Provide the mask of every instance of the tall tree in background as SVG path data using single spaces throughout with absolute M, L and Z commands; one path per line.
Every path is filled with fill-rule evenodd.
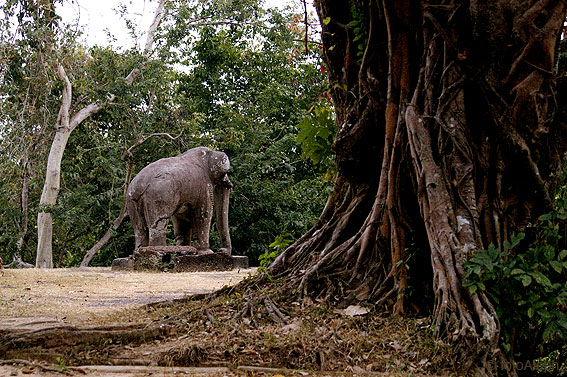
M 268 249 L 268 245 L 283 232 L 290 233 L 292 237 L 298 237 L 314 223 L 325 202 L 328 183 L 309 161 L 301 159 L 301 150 L 296 141 L 299 124 L 326 88 L 325 77 L 314 63 L 318 58 L 316 49 L 310 44 L 311 56 L 300 53 L 303 43 L 297 43 L 298 35 L 290 30 L 292 14 L 274 9 L 257 11 L 256 15 L 246 18 L 247 22 L 215 24 L 210 23 L 191 36 L 194 40 L 190 46 L 183 45 L 190 56 L 192 65 L 185 73 L 178 73 L 178 89 L 186 116 L 195 119 L 195 128 L 181 137 L 187 147 L 203 145 L 226 152 L 231 160 L 231 179 L 235 185 L 232 193 L 229 221 L 234 252 L 249 256 L 253 264 Z M 235 8 L 233 19 L 239 18 Z M 212 237 L 214 243 L 216 236 L 213 232 Z
M 53 268 L 52 250 L 53 232 L 53 222 L 51 209 L 56 203 L 59 194 L 61 177 L 61 164 L 64 152 L 71 133 L 85 120 L 102 109 L 106 102 L 112 102 L 116 95 L 109 93 L 106 101 L 100 102 L 95 101 L 83 106 L 79 105 L 80 109 L 73 111 L 72 107 L 73 97 L 73 86 L 66 72 L 63 61 L 58 61 L 56 65 L 57 75 L 63 84 L 62 98 L 56 124 L 56 130 L 47 161 L 46 175 L 40 202 L 40 211 L 37 218 L 38 241 L 36 259 L 36 268 Z M 154 20 L 148 32 L 147 41 L 143 51 L 144 58 L 148 58 L 152 51 L 155 33 L 160 22 L 164 15 L 165 0 L 160 0 L 155 12 Z M 147 61 L 143 61 L 141 67 L 137 67 L 128 74 L 124 79 L 128 86 L 132 84 Z M 43 12 L 55 15 L 53 2 L 47 2 L 39 9 Z
M 556 48 L 566 15 L 567 3 L 563 0 L 428 1 L 318 0 L 316 5 L 322 25 L 323 54 L 329 77 L 338 130 L 334 147 L 338 169 L 334 190 L 317 224 L 276 259 L 270 270 L 293 281 L 303 294 L 321 297 L 339 297 L 339 307 L 364 299 L 391 308 L 397 314 L 410 308 L 427 307 L 432 309 L 434 330 L 451 336 L 462 359 L 460 367 L 473 375 L 493 375 L 508 367 L 499 348 L 500 323 L 492 302 L 482 290 L 474 292 L 464 287 L 464 263 L 478 251 L 492 244 L 499 246 L 551 208 L 557 178 L 567 146 L 565 119 L 555 115 L 558 110 L 554 98 Z M 407 295 L 409 282 L 417 292 Z
M 5 18 L 1 20 L 0 43 L 0 91 L 2 96 L 0 118 L 2 124 L 0 148 L 3 157 L 2 166 L 3 173 L 1 185 L 3 186 L 2 223 L 2 237 L 9 243 L 12 237 L 9 230 L 12 217 L 17 226 L 19 235 L 11 252 L 16 259 L 22 256 L 29 257 L 32 252 L 30 240 L 33 232 L 29 231 L 28 220 L 29 204 L 36 200 L 32 193 L 41 160 L 45 158 L 46 146 L 45 140 L 51 132 L 49 125 L 55 122 L 53 113 L 57 111 L 57 101 L 54 95 L 60 85 L 53 78 L 53 47 L 59 33 L 59 43 L 62 50 L 68 49 L 69 35 L 66 29 L 57 30 L 57 18 L 51 2 L 31 3 L 8 2 L 0 8 Z M 18 209 L 14 211 L 13 202 L 19 203 Z M 17 180 L 17 190 L 11 183 Z

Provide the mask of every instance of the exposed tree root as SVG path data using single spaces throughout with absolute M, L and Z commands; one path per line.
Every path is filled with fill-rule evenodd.
M 107 342 L 122 343 L 126 344 L 130 343 L 134 344 L 144 342 L 153 339 L 158 339 L 171 335 L 173 327 L 169 324 L 165 323 L 148 326 L 117 326 L 86 328 L 73 327 L 69 326 L 48 328 L 39 330 L 29 331 L 19 331 L 12 333 L 4 333 L 0 338 L 0 355 L 26 354 L 26 349 L 37 347 L 44 349 L 63 347 L 71 347 L 79 345 L 100 344 Z

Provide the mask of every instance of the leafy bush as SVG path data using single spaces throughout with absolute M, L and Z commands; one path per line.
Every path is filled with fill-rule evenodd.
M 311 112 L 299 123 L 298 127 L 300 130 L 297 136 L 297 142 L 302 146 L 302 157 L 310 159 L 316 165 L 321 163 L 326 166 L 334 166 L 332 159 L 332 146 L 336 131 L 336 126 L 333 109 L 325 104 L 312 107 Z
M 554 354 L 565 353 L 564 343 L 567 338 L 567 252 L 564 248 L 566 242 L 561 235 L 565 228 L 567 216 L 567 186 L 563 185 L 556 197 L 554 210 L 541 216 L 529 230 L 531 240 L 528 245 L 525 233 L 515 234 L 510 241 L 505 241 L 502 250 L 492 244 L 485 250 L 480 250 L 464 264 L 465 272 L 465 285 L 471 292 L 484 291 L 494 304 L 501 323 L 501 346 L 504 351 L 513 353 L 517 359 L 532 360 L 539 358 L 543 360 Z
M 267 270 L 267 269 L 277 256 L 285 250 L 293 241 L 291 233 L 284 231 L 282 234 L 278 235 L 274 241 L 270 245 L 271 250 L 267 251 L 259 256 L 259 264 L 258 273 L 266 273 L 267 277 L 271 280 L 271 278 Z

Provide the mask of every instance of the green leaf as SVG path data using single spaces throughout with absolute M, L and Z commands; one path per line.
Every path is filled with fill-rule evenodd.
M 521 232 L 514 236 L 512 236 L 511 248 L 513 248 L 517 246 L 525 237 L 525 233 L 523 233 Z
M 553 339 L 556 335 L 558 331 L 558 328 L 556 324 L 552 322 L 546 327 L 543 333 L 543 337 L 544 341 L 548 341 Z
M 567 320 L 565 318 L 561 318 L 561 319 L 556 320 L 557 324 L 561 326 L 562 327 L 567 330 Z
M 530 273 L 530 275 L 535 279 L 537 283 L 547 287 L 551 287 L 552 285 L 551 281 L 544 275 L 540 272 L 539 271 L 535 271 Z
M 532 278 L 528 275 L 521 275 L 519 278 L 521 281 L 524 287 L 528 287 L 531 283 L 532 282 Z
M 327 17 L 323 19 L 323 23 L 326 25 L 328 25 L 330 23 L 331 19 L 331 17 Z
M 559 260 L 561 260 L 565 259 L 566 256 L 567 258 L 567 250 L 562 250 L 559 254 Z
M 553 269 L 558 273 L 561 273 L 563 266 L 561 262 L 555 261 L 550 261 L 550 264 Z
M 551 313 L 550 313 L 546 310 L 542 309 L 538 309 L 537 312 L 541 317 L 544 322 L 546 322 L 550 321 L 553 317 Z

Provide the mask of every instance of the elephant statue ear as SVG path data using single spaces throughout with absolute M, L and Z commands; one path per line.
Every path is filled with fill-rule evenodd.
M 228 179 L 226 175 L 230 168 L 230 162 L 228 157 L 225 153 L 221 152 L 214 152 L 211 157 L 210 162 L 210 166 L 211 172 L 215 180 L 220 181 L 224 181 L 225 177 Z

